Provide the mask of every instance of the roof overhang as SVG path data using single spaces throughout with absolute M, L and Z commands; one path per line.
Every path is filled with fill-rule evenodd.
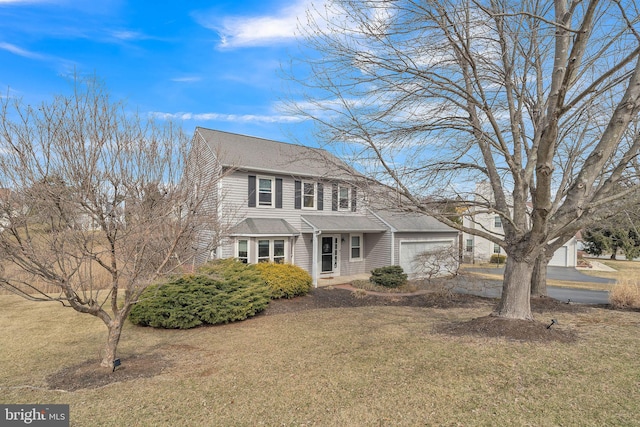
M 234 227 L 229 234 L 231 236 L 255 237 L 278 236 L 296 236 L 300 235 L 300 232 L 283 219 L 273 218 L 246 218 Z
M 365 216 L 361 215 L 303 215 L 302 219 L 316 230 L 325 233 L 381 233 L 389 230 L 384 225 L 380 224 Z

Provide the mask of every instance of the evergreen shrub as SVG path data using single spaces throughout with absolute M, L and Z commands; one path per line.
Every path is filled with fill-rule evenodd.
M 306 295 L 312 289 L 312 279 L 309 273 L 303 269 L 295 265 L 291 264 L 261 263 L 256 265 L 264 280 L 271 290 L 273 299 L 286 298 L 292 298 L 296 296 Z
M 395 288 L 400 286 L 406 283 L 408 276 L 398 264 L 393 266 L 388 266 L 375 269 L 371 271 L 370 282 L 384 287 Z
M 206 324 L 221 324 L 246 319 L 264 310 L 267 306 L 272 292 L 262 278 L 260 273 L 254 266 L 231 259 L 215 261 L 204 266 L 195 273 L 176 277 L 164 283 L 151 286 L 144 291 L 129 315 L 129 319 L 135 324 L 160 328 L 187 329 Z

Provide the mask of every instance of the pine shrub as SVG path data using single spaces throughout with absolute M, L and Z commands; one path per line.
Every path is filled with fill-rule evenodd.
M 264 280 L 271 290 L 273 299 L 284 298 L 292 298 L 296 296 L 306 295 L 312 289 L 312 279 L 308 272 L 301 268 L 292 264 L 259 263 L 256 267 L 260 272 Z
M 371 271 L 370 282 L 374 283 L 374 284 L 390 288 L 396 288 L 406 283 L 408 276 L 398 264 L 393 266 L 388 266 L 375 269 Z
M 267 306 L 272 293 L 255 267 L 235 260 L 222 260 L 210 263 L 201 268 L 195 273 L 174 278 L 165 283 L 151 286 L 145 290 L 129 315 L 129 319 L 137 325 L 176 329 L 187 329 L 206 324 L 221 324 L 245 319 L 263 311 Z

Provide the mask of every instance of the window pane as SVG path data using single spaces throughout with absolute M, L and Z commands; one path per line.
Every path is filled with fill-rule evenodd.
M 348 187 L 340 187 L 339 190 L 339 207 L 342 209 L 348 209 L 349 207 L 349 191 Z
M 269 255 L 269 246 L 270 241 L 268 240 L 259 240 L 258 243 L 258 257 L 261 258 L 267 258 L 267 262 L 268 261 Z
M 271 193 L 260 193 L 259 196 L 259 204 L 262 205 L 271 205 Z
M 265 179 L 261 178 L 259 181 L 259 195 L 258 197 L 259 205 L 264 206 L 272 206 L 272 179 Z
M 314 183 L 304 183 L 303 185 L 304 203 L 304 207 L 310 208 L 314 208 L 315 198 L 315 187 Z
M 497 216 L 495 218 L 494 224 L 496 228 L 501 228 L 502 226 L 502 224 L 501 217 Z
M 285 251 L 284 240 L 274 240 L 274 257 L 284 257 Z
M 248 241 L 246 240 L 240 240 L 238 243 L 238 257 L 242 258 L 246 258 L 248 254 Z
M 351 250 L 351 258 L 355 259 L 360 258 L 360 248 L 358 247 L 353 247 Z
M 260 179 L 259 182 L 259 187 L 260 191 L 266 191 L 271 192 L 272 183 L 271 179 Z
M 351 239 L 351 243 L 352 247 L 360 247 L 360 236 L 352 236 Z

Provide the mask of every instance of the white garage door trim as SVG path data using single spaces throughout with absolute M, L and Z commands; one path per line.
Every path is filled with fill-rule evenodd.
M 440 247 L 447 248 L 455 245 L 455 240 L 451 239 L 445 239 L 443 240 L 404 240 L 399 243 L 399 258 L 398 262 L 399 264 L 407 274 L 411 276 L 416 274 L 412 265 L 413 261 L 413 258 L 407 259 L 407 256 L 412 257 L 419 253 L 428 249 L 432 249 Z M 413 251 L 407 255 L 403 250 L 403 248 L 408 248 L 409 245 L 420 245 L 420 244 L 424 246 L 417 251 Z

